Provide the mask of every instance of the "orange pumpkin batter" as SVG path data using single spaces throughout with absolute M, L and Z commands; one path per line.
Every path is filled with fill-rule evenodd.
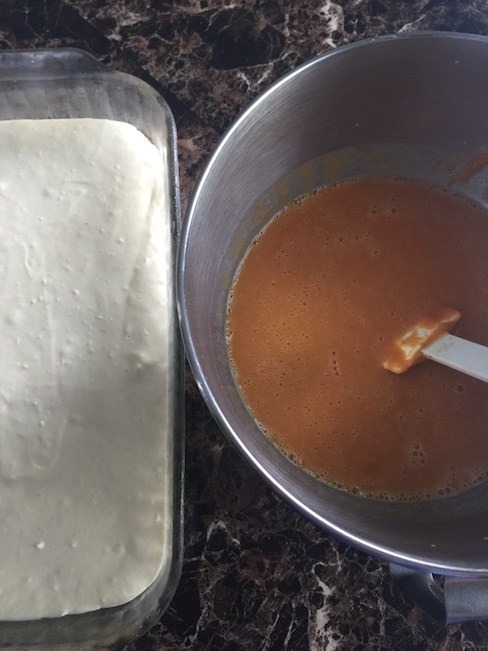
M 234 283 L 228 314 L 229 353 L 240 390 L 254 417 L 274 442 L 306 469 L 335 485 L 377 497 L 399 499 L 429 498 L 460 491 L 488 477 L 488 385 L 428 361 L 397 377 L 381 365 L 396 338 L 417 319 L 446 306 L 459 310 L 462 315 L 456 334 L 488 346 L 488 212 L 458 196 L 418 181 L 361 178 L 316 191 L 276 216 L 250 247 Z

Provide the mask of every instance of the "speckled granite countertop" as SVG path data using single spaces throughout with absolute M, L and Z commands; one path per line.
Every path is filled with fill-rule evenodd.
M 186 379 L 186 449 L 185 552 L 182 578 L 173 602 L 159 624 L 126 651 L 184 650 L 315 651 L 453 651 L 488 648 L 488 625 L 473 624 L 444 628 L 403 597 L 390 578 L 386 564 L 348 547 L 315 528 L 273 494 L 228 444 L 209 415 L 188 369 Z M 136 75 L 153 85 L 168 100 L 178 127 L 182 208 L 209 152 L 229 123 L 254 97 L 282 75 L 313 56 L 352 41 L 381 34 L 432 29 L 488 34 L 488 3 L 482 0 L 206 0 L 0 0 L 0 48 L 19 48 L 73 46 L 83 48 L 111 67 Z

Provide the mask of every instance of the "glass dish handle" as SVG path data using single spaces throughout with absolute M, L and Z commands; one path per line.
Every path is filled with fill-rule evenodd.
M 102 72 L 111 70 L 87 52 L 76 48 L 51 49 L 25 50 L 10 51 L 6 50 L 0 53 L 0 64 L 2 80 L 34 79 L 38 78 L 47 79 L 65 78 L 67 73 L 74 71 L 78 74 Z
M 461 577 L 445 576 L 443 589 L 436 583 L 432 574 L 391 563 L 390 570 L 394 582 L 402 591 L 407 596 L 438 621 L 443 621 L 446 625 L 471 621 L 488 621 L 488 577 Z

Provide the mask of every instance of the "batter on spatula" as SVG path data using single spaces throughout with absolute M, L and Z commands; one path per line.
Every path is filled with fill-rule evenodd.
M 402 374 L 415 364 L 430 359 L 488 383 L 488 348 L 448 333 L 461 318 L 460 312 L 451 308 L 447 308 L 420 320 L 397 340 L 383 363 L 384 368 L 398 374 Z

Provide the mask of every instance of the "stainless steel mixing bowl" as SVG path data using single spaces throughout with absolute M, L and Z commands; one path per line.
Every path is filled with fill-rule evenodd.
M 177 286 L 181 325 L 187 353 L 194 375 L 211 412 L 228 438 L 277 493 L 317 525 L 362 550 L 405 567 L 457 577 L 448 582 L 450 594 L 467 583 L 459 577 L 474 579 L 477 590 L 488 576 L 488 482 L 455 497 L 412 503 L 395 503 L 369 499 L 334 488 L 306 473 L 280 452 L 261 431 L 248 412 L 235 385 L 228 361 L 224 328 L 229 287 L 246 248 L 270 217 L 292 199 L 319 185 L 362 173 L 412 176 L 446 185 L 452 182 L 452 169 L 458 169 L 475 153 L 488 149 L 488 38 L 441 32 L 389 36 L 355 43 L 320 56 L 287 75 L 256 100 L 230 127 L 211 157 L 194 190 L 184 222 L 178 259 Z M 487 173 L 483 169 L 454 187 L 486 205 Z M 453 596 L 448 608 L 448 619 L 480 618 L 485 612 L 461 614 Z

